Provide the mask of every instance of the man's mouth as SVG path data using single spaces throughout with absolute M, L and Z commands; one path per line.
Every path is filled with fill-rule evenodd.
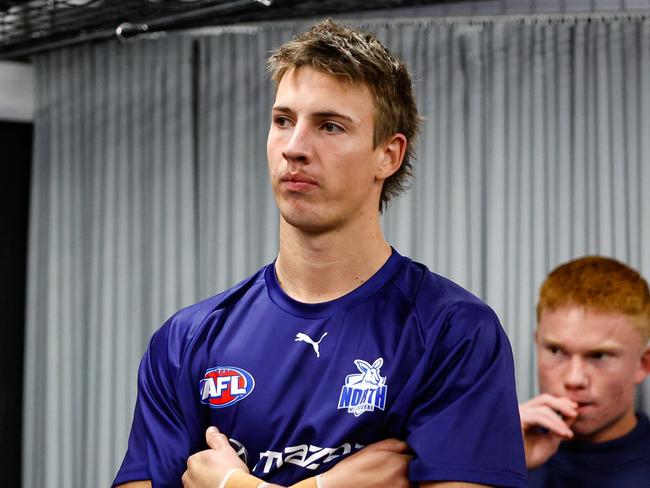
M 594 402 L 590 401 L 576 401 L 577 405 L 578 412 L 581 412 L 589 408 L 594 406 Z
M 305 183 L 312 184 L 317 184 L 315 179 L 303 174 L 299 173 L 293 174 L 286 174 L 280 179 L 284 182 Z
M 281 177 L 281 183 L 288 191 L 300 193 L 305 192 L 312 190 L 318 186 L 317 180 L 307 175 L 300 173 L 290 174 L 288 173 Z

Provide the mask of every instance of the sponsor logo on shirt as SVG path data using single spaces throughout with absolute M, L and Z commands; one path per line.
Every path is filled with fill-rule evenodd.
M 386 378 L 380 375 L 380 369 L 383 364 L 383 358 L 379 358 L 371 365 L 366 361 L 359 359 L 354 361 L 360 373 L 350 374 L 346 376 L 345 383 L 341 390 L 340 396 L 338 404 L 338 409 L 347 409 L 348 413 L 353 413 L 356 417 L 368 411 L 372 412 L 376 408 L 384 411 L 387 393 Z
M 293 464 L 309 470 L 316 470 L 322 465 L 330 462 L 342 456 L 348 455 L 353 450 L 361 449 L 364 445 L 346 443 L 336 448 L 325 447 L 305 444 L 285 447 L 283 451 L 274 451 L 268 450 L 264 452 L 260 453 L 260 458 L 253 470 L 254 472 L 268 474 L 273 470 L 278 469 L 284 464 Z
M 301 332 L 297 333 L 294 342 L 304 342 L 309 344 L 312 346 L 317 358 L 321 357 L 320 356 L 320 352 L 319 347 L 323 339 L 327 336 L 328 332 L 324 332 L 318 341 L 315 341 L 309 336 L 306 333 Z
M 247 397 L 253 391 L 255 384 L 254 378 L 250 373 L 243 369 L 230 366 L 217 366 L 206 371 L 204 377 L 200 382 L 199 389 L 200 391 L 201 403 L 208 405 L 212 408 L 223 408 L 231 406 Z
M 248 452 L 245 446 L 239 441 L 233 438 L 228 438 L 230 445 L 244 464 L 248 464 Z

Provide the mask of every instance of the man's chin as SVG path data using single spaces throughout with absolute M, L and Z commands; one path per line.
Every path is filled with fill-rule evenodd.
M 312 212 L 306 211 L 297 211 L 281 212 L 281 216 L 283 221 L 290 226 L 305 233 L 321 234 L 327 232 L 333 228 L 336 227 L 335 222 L 331 222 L 327 219 Z
M 584 441 L 588 441 L 601 429 L 586 422 L 581 425 L 577 421 L 570 427 L 574 434 L 574 440 Z
M 306 235 L 309 234 L 317 235 L 326 233 L 328 229 L 327 227 L 312 219 L 298 218 L 291 219 L 283 218 L 288 226 Z
M 584 442 L 602 442 L 609 439 L 612 431 L 615 427 L 616 423 L 611 421 L 607 422 L 590 417 L 584 416 L 578 416 L 578 417 L 571 427 L 574 434 L 573 440 Z

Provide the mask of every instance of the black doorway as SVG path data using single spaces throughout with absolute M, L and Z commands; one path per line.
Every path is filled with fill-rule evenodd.
M 21 477 L 23 366 L 25 335 L 25 318 L 27 239 L 33 124 L 27 123 L 0 121 L 0 145 L 3 174 L 0 185 L 0 209 L 3 232 L 0 249 L 0 308 L 3 318 L 0 345 L 0 455 L 0 486 L 21 487 Z

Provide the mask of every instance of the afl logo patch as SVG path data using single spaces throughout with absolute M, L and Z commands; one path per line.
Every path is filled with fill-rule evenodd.
M 254 379 L 250 373 L 240 368 L 229 366 L 217 366 L 206 371 L 204 377 L 200 382 L 200 389 L 201 403 L 208 405 L 212 408 L 223 408 L 231 406 L 247 397 L 253 391 L 255 384 Z

